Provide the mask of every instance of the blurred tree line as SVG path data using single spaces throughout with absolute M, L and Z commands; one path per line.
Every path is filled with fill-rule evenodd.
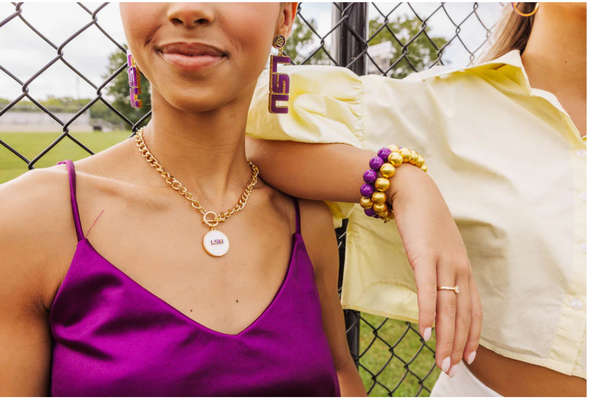
M 370 20 L 369 25 L 369 38 L 374 37 L 369 41 L 369 46 L 376 45 L 388 41 L 392 43 L 392 49 L 390 57 L 390 63 L 387 68 L 397 62 L 396 66 L 387 72 L 387 76 L 392 78 L 401 79 L 414 72 L 430 68 L 436 63 L 439 57 L 437 48 L 440 49 L 447 43 L 447 39 L 443 37 L 435 36 L 429 33 L 429 28 L 418 18 L 407 18 L 398 16 L 392 21 L 388 21 L 387 24 L 377 19 Z M 382 67 L 384 71 L 388 69 Z M 372 63 L 369 59 L 368 63 Z

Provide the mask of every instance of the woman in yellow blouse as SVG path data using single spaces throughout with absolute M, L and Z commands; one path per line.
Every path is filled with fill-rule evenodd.
M 358 76 L 343 68 L 319 66 L 291 66 L 281 70 L 291 76 L 291 92 L 288 115 L 272 115 L 267 112 L 267 81 L 262 77 L 251 107 L 248 134 L 255 138 L 284 141 L 251 141 L 250 150 L 269 184 L 299 197 L 356 203 L 368 157 L 393 142 L 420 151 L 426 160 L 431 177 L 436 181 L 451 210 L 465 242 L 481 298 L 484 317 L 478 354 L 452 353 L 450 366 L 441 361 L 437 344 L 437 363 L 449 375 L 441 374 L 432 395 L 451 396 L 580 396 L 586 394 L 586 52 L 586 3 L 516 3 L 517 11 L 535 14 L 525 18 L 507 6 L 495 42 L 484 63 L 464 69 L 435 68 L 400 81 L 378 76 Z M 405 320 L 417 320 L 416 286 L 397 226 L 367 218 L 358 204 L 332 204 L 332 211 L 337 218 L 349 217 L 345 278 L 342 297 L 345 307 Z M 438 297 L 457 297 L 458 310 L 463 308 L 462 294 L 440 291 Z M 396 198 L 391 201 L 401 228 L 407 216 L 396 208 Z M 439 273 L 438 285 L 446 279 Z

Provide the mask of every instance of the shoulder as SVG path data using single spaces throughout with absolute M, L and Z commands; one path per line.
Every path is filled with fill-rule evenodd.
M 333 223 L 332 215 L 328 207 L 324 202 L 299 199 L 299 203 L 301 214 L 301 230 L 306 246 L 307 251 L 317 273 L 318 269 L 329 269 L 329 267 L 338 267 L 338 249 L 336 236 Z
M 14 179 L 0 185 L 0 199 L 2 199 L 2 207 L 0 211 L 0 227 L 2 227 L 1 235 L 5 235 L 9 231 L 15 234 L 19 232 L 26 232 L 34 228 L 39 232 L 43 233 L 45 226 L 55 219 L 59 212 L 70 208 L 70 197 L 68 173 L 65 164 L 48 168 L 39 168 L 29 171 Z M 29 236 L 35 236 L 33 231 Z
M 496 59 L 472 64 L 465 66 L 436 66 L 424 71 L 413 73 L 398 82 L 417 88 L 425 88 L 430 92 L 446 91 L 449 86 L 454 91 L 463 91 L 458 94 L 466 94 L 483 99 L 489 98 L 489 94 L 481 89 L 486 88 L 496 91 L 502 91 L 505 85 L 512 82 L 510 85 L 525 87 L 527 79 L 518 50 L 514 50 Z M 465 102 L 472 102 L 471 98 L 464 97 Z
M 350 70 L 343 67 L 308 65 L 279 67 L 279 71 L 287 73 L 290 78 L 289 113 L 280 115 L 268 113 L 268 72 L 261 75 L 250 106 L 246 129 L 246 133 L 252 137 L 262 139 L 319 143 L 324 142 L 344 142 L 360 146 L 359 139 L 362 135 L 362 109 L 363 82 L 361 78 Z
M 16 296 L 20 295 L 29 300 L 33 299 L 40 305 L 46 305 L 48 295 L 52 293 L 53 284 L 69 254 L 73 254 L 72 246 L 76 245 L 76 236 L 72 228 L 71 207 L 68 174 L 64 165 L 47 168 L 38 168 L 28 172 L 0 186 L 0 198 L 2 205 L 0 212 L 0 275 L 3 279 L 1 286 L 11 290 Z

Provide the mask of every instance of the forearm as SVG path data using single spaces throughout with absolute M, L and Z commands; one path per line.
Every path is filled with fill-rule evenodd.
M 340 144 L 317 144 L 299 143 L 287 141 L 273 141 L 248 139 L 247 144 L 247 154 L 260 168 L 260 174 L 263 179 L 272 186 L 288 194 L 305 199 L 338 201 L 345 202 L 357 202 L 360 197 L 359 189 L 363 182 L 362 173 L 367 168 L 371 153 L 351 146 Z
M 260 169 L 260 174 L 263 180 L 272 186 L 290 195 L 306 199 L 358 203 L 360 198 L 359 190 L 363 182 L 363 172 L 369 168 L 369 161 L 375 153 L 344 144 L 321 144 L 299 143 L 288 141 L 277 141 L 259 140 L 248 138 L 247 143 L 247 155 Z M 406 164 L 396 168 L 396 174 L 392 177 L 391 186 L 387 193 L 390 202 L 399 190 L 404 187 L 409 190 L 406 185 L 417 175 L 426 180 L 430 180 L 421 170 Z M 391 144 L 382 144 L 386 146 Z
M 340 386 L 341 397 L 362 397 L 367 396 L 367 394 L 359 373 L 356 368 L 351 357 L 345 365 L 341 367 L 337 370 L 337 374 Z

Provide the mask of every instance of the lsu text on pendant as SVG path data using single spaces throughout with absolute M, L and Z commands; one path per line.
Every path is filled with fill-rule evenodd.
M 216 257 L 220 257 L 226 254 L 229 250 L 229 241 L 226 235 L 218 230 L 211 230 L 204 236 L 203 241 L 203 245 L 206 252 L 210 255 Z

